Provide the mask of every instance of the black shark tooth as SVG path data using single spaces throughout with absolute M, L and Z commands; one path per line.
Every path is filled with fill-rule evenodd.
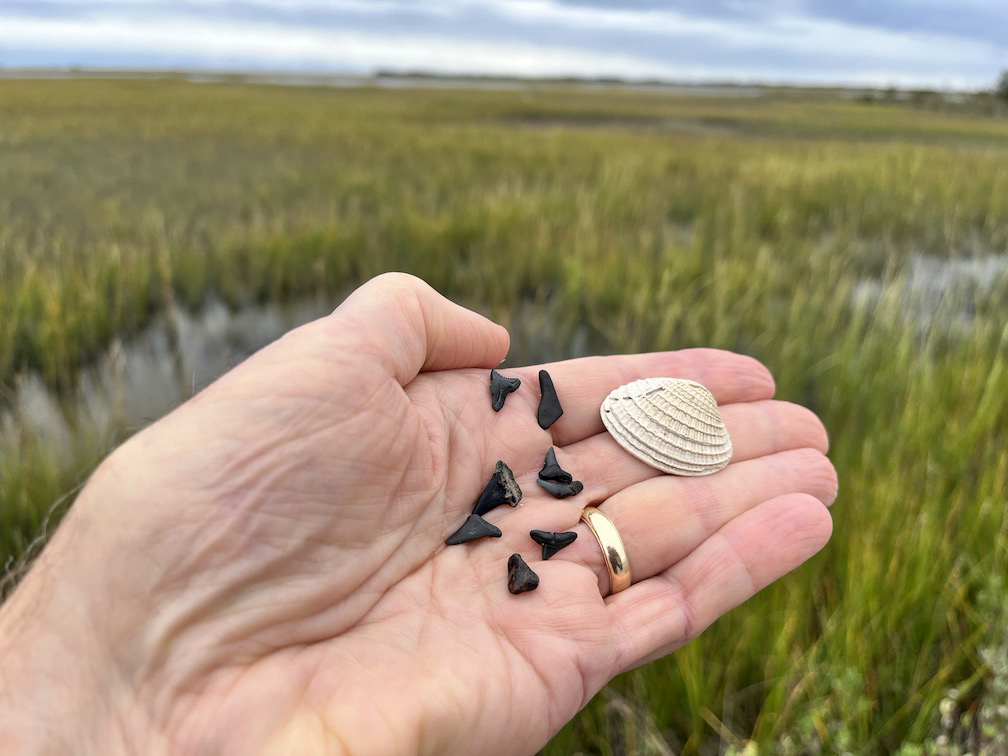
M 572 531 L 562 532 L 554 532 L 538 530 L 532 530 L 529 535 L 534 541 L 542 546 L 542 559 L 547 560 L 561 549 L 569 545 L 575 541 L 577 537 L 577 533 Z
M 539 376 L 541 398 L 537 415 L 538 424 L 544 429 L 549 429 L 563 413 L 557 394 L 551 378 L 547 371 L 540 369 Z
M 495 412 L 499 412 L 503 407 L 508 394 L 515 391 L 520 387 L 521 383 L 520 379 L 516 378 L 509 378 L 502 375 L 495 370 L 491 370 L 490 375 L 490 390 L 492 398 L 492 407 Z
M 460 528 L 444 542 L 448 545 L 456 545 L 486 537 L 498 538 L 502 536 L 502 530 L 484 520 L 481 516 L 474 514 L 470 514 L 461 528 Z
M 579 481 L 574 481 L 570 483 L 560 483 L 539 478 L 537 480 L 538 484 L 552 496 L 559 499 L 565 498 L 579 494 L 583 489 L 583 484 Z
M 507 504 L 513 507 L 517 506 L 522 497 L 522 492 L 510 468 L 502 461 L 498 461 L 495 472 L 479 497 L 473 509 L 473 514 L 482 516 L 498 506 Z
M 546 454 L 544 466 L 538 475 L 539 479 L 561 483 L 571 483 L 573 479 L 571 474 L 563 470 L 559 465 L 557 461 L 554 448 L 551 446 Z
M 508 561 L 508 585 L 509 591 L 513 594 L 519 594 L 524 592 L 533 590 L 539 586 L 539 576 L 527 565 L 519 554 L 516 553 L 511 555 Z

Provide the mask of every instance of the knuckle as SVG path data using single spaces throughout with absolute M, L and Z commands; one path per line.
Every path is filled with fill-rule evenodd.
M 387 293 L 398 296 L 421 293 L 430 289 L 429 284 L 414 275 L 402 272 L 385 272 L 371 279 L 366 285 Z

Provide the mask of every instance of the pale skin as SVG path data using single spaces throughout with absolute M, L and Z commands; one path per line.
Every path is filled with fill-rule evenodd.
M 0 753 L 530 753 L 541 747 L 613 676 L 681 648 L 720 616 L 815 554 L 829 540 L 836 483 L 823 426 L 809 410 L 771 398 L 775 387 L 767 370 L 751 358 L 708 349 L 595 358 L 548 364 L 566 413 L 546 432 L 535 423 L 539 367 L 501 369 L 523 383 L 497 415 L 491 409 L 487 375 L 509 352 L 506 330 L 446 300 L 416 278 L 392 273 L 366 283 L 331 315 L 289 333 L 115 451 L 92 476 L 52 540 L 0 614 Z M 703 382 L 718 400 L 736 452 L 728 468 L 706 479 L 665 476 L 630 457 L 603 430 L 598 407 L 609 390 L 634 379 L 662 374 Z M 519 508 L 500 507 L 486 516 L 505 536 L 448 548 L 443 541 L 461 525 L 499 458 L 513 468 L 525 495 Z M 622 533 L 634 575 L 633 586 L 611 597 L 600 549 L 578 515 L 589 503 L 602 509 Z M 558 502 L 534 484 L 550 444 L 563 467 L 584 483 L 584 493 Z M 506 559 L 520 552 L 542 580 L 537 590 L 516 596 L 507 592 Z M 544 563 L 530 529 L 578 532 L 576 542 Z

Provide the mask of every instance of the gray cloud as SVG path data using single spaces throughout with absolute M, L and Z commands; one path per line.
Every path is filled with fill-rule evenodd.
M 720 0 L 604 2 L 600 0 L 451 0 L 422 4 L 393 0 L 6 0 L 0 7 L 0 65 L 275 68 L 363 71 L 384 68 L 412 68 L 432 71 L 529 75 L 616 75 L 631 78 L 718 79 L 977 87 L 988 85 L 1008 62 L 1008 10 L 997 0 L 867 2 L 863 0 L 767 0 L 761 3 Z
M 1003 48 L 1008 47 L 1008 5 L 1001 2 L 901 2 L 879 3 L 863 0 L 841 3 L 824 0 L 812 0 L 808 4 L 809 13 L 825 18 L 900 32 L 926 32 L 954 36 L 977 41 L 993 43 Z

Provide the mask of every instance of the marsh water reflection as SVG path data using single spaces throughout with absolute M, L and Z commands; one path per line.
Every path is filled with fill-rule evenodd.
M 320 299 L 285 305 L 274 304 L 249 306 L 233 310 L 218 301 L 211 302 L 194 314 L 178 309 L 159 317 L 140 333 L 128 339 L 114 342 L 101 358 L 83 373 L 78 389 L 69 396 L 59 396 L 48 389 L 37 375 L 29 374 L 19 379 L 12 408 L 3 415 L 0 425 L 5 442 L 14 443 L 26 434 L 49 448 L 67 466 L 73 463 L 73 452 L 85 437 L 109 448 L 177 406 L 252 353 L 294 327 L 326 313 L 331 307 Z
M 12 404 L 0 414 L 0 451 L 15 449 L 26 436 L 46 447 L 65 469 L 78 463 L 74 449 L 107 450 L 185 401 L 228 370 L 287 331 L 330 312 L 337 302 L 319 298 L 284 304 L 248 305 L 235 309 L 213 300 L 194 314 L 178 309 L 159 317 L 138 335 L 116 342 L 83 375 L 78 389 L 69 396 L 56 396 L 37 375 L 21 376 Z M 994 255 L 952 260 L 916 255 L 900 275 L 886 280 L 875 278 L 863 280 L 852 291 L 852 306 L 896 314 L 903 326 L 921 333 L 939 329 L 952 336 L 969 335 L 974 318 L 988 298 L 1000 296 L 1008 285 L 1008 258 Z M 596 330 L 560 311 L 551 299 L 522 300 L 505 313 L 484 312 L 509 328 L 513 342 L 506 366 L 529 365 L 613 351 L 612 345 Z M 479 311 L 478 303 L 465 303 Z
M 286 304 L 251 305 L 233 309 L 218 301 L 211 301 L 195 314 L 178 309 L 159 317 L 136 336 L 116 341 L 95 364 L 84 371 L 78 389 L 68 396 L 60 396 L 50 390 L 35 373 L 20 377 L 11 406 L 0 414 L 0 448 L 14 449 L 26 436 L 46 448 L 65 470 L 79 464 L 74 451 L 81 448 L 111 450 L 116 444 L 173 409 L 240 362 L 291 329 L 331 312 L 335 302 L 319 298 Z M 521 302 L 503 318 L 513 337 L 507 365 L 533 364 L 589 354 L 605 348 L 597 339 L 590 339 L 588 327 L 563 321 L 549 304 Z

